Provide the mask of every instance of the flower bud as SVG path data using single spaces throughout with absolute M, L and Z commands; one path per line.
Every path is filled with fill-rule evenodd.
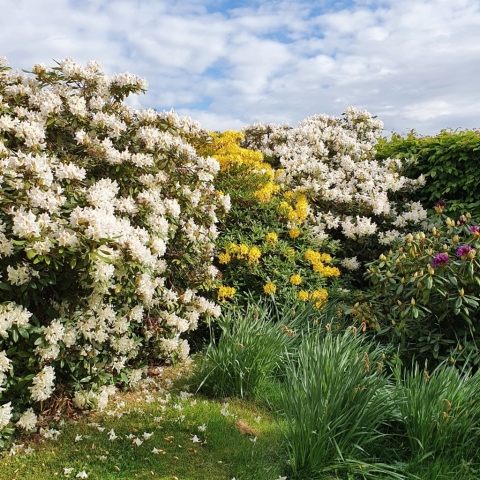
M 467 219 L 471 219 L 471 217 L 472 217 L 470 213 L 468 213 L 465 215 Z
M 432 234 L 435 236 L 437 234 L 437 230 L 435 226 L 432 228 Z
M 420 232 L 419 237 L 421 237 L 419 238 L 423 240 L 427 237 L 425 237 L 425 233 L 424 232 Z
M 463 288 L 462 287 L 459 291 L 459 296 L 462 297 L 463 297 L 465 293 Z
M 389 279 L 390 278 L 393 276 L 391 272 L 389 271 L 387 271 L 386 275 Z
M 413 307 L 416 303 L 414 298 L 412 296 L 411 302 L 410 302 Z
M 476 254 L 476 250 L 474 249 L 473 249 L 468 252 L 467 257 L 468 259 L 473 260 L 475 258 Z
M 458 243 L 460 241 L 460 237 L 457 235 L 455 235 L 452 239 L 453 243 Z
M 404 284 L 405 282 L 405 277 L 402 277 L 401 281 L 400 279 L 400 283 Z
M 413 235 L 410 233 L 405 236 L 405 239 L 407 243 L 412 243 L 413 239 Z
M 462 351 L 463 350 L 463 346 L 461 345 L 458 346 L 458 351 Z
M 433 268 L 429 267 L 428 271 L 429 275 L 432 275 L 430 276 L 434 275 L 435 271 Z
M 381 261 L 385 261 L 387 260 L 385 256 L 382 254 L 379 256 L 379 258 Z
M 443 246 L 443 250 L 446 251 L 448 251 L 449 248 L 448 245 L 444 244 Z

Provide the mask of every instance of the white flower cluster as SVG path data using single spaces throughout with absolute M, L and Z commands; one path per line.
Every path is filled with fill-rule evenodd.
M 45 65 L 34 65 L 33 76 L 9 70 L 4 60 L 0 60 L 0 189 L 4 207 L 0 213 L 0 258 L 9 258 L 0 274 L 11 290 L 10 297 L 19 301 L 0 305 L 0 388 L 11 361 L 3 354 L 10 348 L 12 327 L 27 326 L 30 316 L 41 318 L 42 332 L 33 352 L 39 365 L 29 388 L 33 402 L 48 400 L 54 389 L 55 372 L 59 373 L 59 357 L 67 358 L 70 364 L 83 365 L 86 358 L 93 366 L 101 354 L 104 369 L 115 376 L 132 367 L 131 381 L 136 383 L 139 371 L 134 368 L 136 360 L 150 352 L 182 358 L 188 358 L 189 344 L 180 335 L 195 329 L 201 316 L 219 316 L 220 307 L 201 296 L 197 291 L 214 287 L 218 272 L 213 265 L 217 216 L 230 210 L 230 197 L 216 193 L 212 182 L 220 167 L 216 159 L 198 156 L 195 146 L 209 137 L 199 124 L 172 111 L 159 113 L 151 109 L 136 111 L 121 103 L 127 94 L 145 91 L 146 81 L 129 73 L 107 77 L 95 61 L 84 66 L 65 58 L 56 69 Z M 102 390 L 94 394 L 78 394 L 77 403 L 104 405 L 109 393 Z M 21 417 L 19 428 L 31 427 L 34 418 Z M 30 312 L 21 307 L 21 299 L 31 295 Z
M 42 401 L 46 400 L 50 397 L 54 390 L 55 386 L 54 382 L 55 378 L 55 372 L 52 366 L 46 366 L 32 379 L 32 386 L 29 388 L 32 400 L 35 401 Z
M 378 229 L 371 215 L 397 219 L 398 224 L 418 223 L 427 213 L 417 204 L 411 211 L 397 214 L 387 196 L 391 193 L 416 188 L 426 183 L 423 177 L 413 180 L 401 175 L 406 163 L 397 159 L 375 160 L 375 145 L 383 129 L 383 123 L 366 111 L 348 107 L 341 118 L 325 115 L 314 115 L 300 122 L 295 129 L 284 125 L 273 125 L 255 124 L 244 129 L 245 137 L 244 146 L 258 150 L 269 156 L 273 156 L 280 162 L 283 173 L 276 178 L 291 189 L 306 192 L 318 214 L 311 220 L 316 227 L 316 232 L 321 238 L 325 238 L 325 230 L 340 227 L 346 237 L 354 239 L 376 233 Z M 362 213 L 354 216 L 342 212 L 351 211 Z
M 11 402 L 6 403 L 0 406 L 0 431 L 8 425 L 11 419 L 12 415 L 12 409 Z

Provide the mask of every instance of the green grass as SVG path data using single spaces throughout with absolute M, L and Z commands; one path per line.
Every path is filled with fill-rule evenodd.
M 123 395 L 116 400 L 115 414 L 111 415 L 106 412 L 86 415 L 75 422 L 69 421 L 61 428 L 61 433 L 57 440 L 41 443 L 37 436 L 26 440 L 26 444 L 35 450 L 28 455 L 18 454 L 0 459 L 0 480 L 31 480 L 65 478 L 64 468 L 74 468 L 69 478 L 75 478 L 79 472 L 85 471 L 90 479 L 106 480 L 144 478 L 195 480 L 229 480 L 234 477 L 238 480 L 256 479 L 261 480 L 276 480 L 286 467 L 286 457 L 282 448 L 282 441 L 279 427 L 269 412 L 255 403 L 242 400 L 230 400 L 226 402 L 205 399 L 197 396 L 182 400 L 175 392 L 161 392 L 150 389 L 138 394 Z M 242 433 L 236 425 L 240 419 L 254 429 L 257 437 Z M 109 441 L 108 432 L 113 429 L 118 438 Z M 148 440 L 143 439 L 143 432 L 154 433 Z M 144 442 L 137 447 L 134 443 L 136 437 Z M 207 427 L 204 433 L 197 428 L 204 423 Z M 199 444 L 192 441 L 194 434 L 200 439 Z M 105 430 L 101 431 L 94 424 L 98 424 Z M 82 437 L 80 441 L 74 441 L 78 435 Z M 151 453 L 155 447 L 160 453 Z M 136 436 L 129 439 L 128 435 Z
M 0 480 L 45 480 L 65 478 L 64 468 L 74 468 L 69 478 L 75 478 L 79 472 L 86 471 L 89 479 L 110 480 L 115 479 L 210 480 L 275 480 L 284 475 L 289 480 L 355 480 L 367 478 L 382 480 L 395 478 L 392 471 L 407 479 L 436 480 L 450 480 L 455 477 L 465 480 L 478 480 L 480 476 L 480 459 L 464 460 L 452 450 L 446 455 L 425 458 L 405 458 L 405 464 L 400 461 L 394 450 L 399 447 L 393 435 L 386 434 L 380 441 L 384 454 L 385 470 L 382 474 L 382 465 L 376 465 L 376 471 L 360 460 L 345 459 L 343 466 L 337 461 L 317 472 L 301 470 L 294 474 L 288 461 L 288 444 L 283 436 L 288 430 L 287 420 L 278 412 L 273 414 L 262 397 L 258 400 L 232 399 L 208 399 L 198 394 L 183 400 L 178 394 L 189 387 L 192 377 L 183 374 L 169 391 L 163 391 L 157 382 L 139 392 L 119 394 L 104 412 L 84 414 L 75 421 L 67 420 L 63 426 L 51 425 L 62 430 L 59 439 L 41 442 L 39 434 L 21 441 L 35 450 L 26 456 L 20 448 L 18 455 L 0 457 Z M 265 398 L 281 395 L 285 386 L 270 379 L 263 384 L 259 390 Z M 240 419 L 256 432 L 250 434 L 241 432 L 237 424 Z M 143 440 L 143 432 L 154 433 L 139 446 L 132 443 L 136 437 Z M 107 438 L 112 428 L 118 437 L 112 441 Z M 207 427 L 204 433 L 197 428 L 204 423 Z M 194 434 L 200 439 L 199 444 L 192 441 Z M 100 432 L 95 423 L 105 430 Z M 156 447 L 158 454 L 151 452 Z M 273 407 L 278 408 L 275 400 Z

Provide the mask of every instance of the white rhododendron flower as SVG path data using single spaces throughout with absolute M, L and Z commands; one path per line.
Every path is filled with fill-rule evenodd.
M 348 270 L 352 270 L 351 271 L 359 269 L 361 265 L 358 261 L 356 257 L 352 257 L 350 258 L 346 258 L 341 261 L 341 265 Z
M 12 409 L 11 402 L 2 405 L 0 405 L 0 430 L 7 426 L 9 423 L 11 419 L 12 415 Z
M 22 414 L 20 418 L 17 422 L 16 425 L 26 431 L 31 431 L 36 429 L 36 424 L 38 420 L 37 417 L 32 408 L 29 408 Z

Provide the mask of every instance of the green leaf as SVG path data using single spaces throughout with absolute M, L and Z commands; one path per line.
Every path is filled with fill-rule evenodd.
M 26 254 L 28 259 L 32 259 L 38 254 L 33 250 L 28 250 Z

